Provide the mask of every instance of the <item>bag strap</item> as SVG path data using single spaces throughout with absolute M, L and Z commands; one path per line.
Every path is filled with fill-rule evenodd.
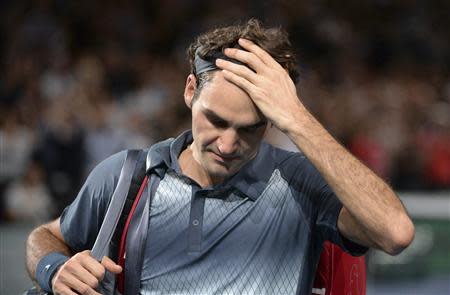
M 134 171 L 132 177 L 130 185 L 120 217 L 111 240 L 110 247 L 110 255 L 111 259 L 117 263 L 119 259 L 119 249 L 123 231 L 130 212 L 137 197 L 141 187 L 145 183 L 146 171 L 145 163 L 146 153 L 143 151 L 138 151 L 139 153 Z M 129 150 L 133 152 L 135 150 Z
M 126 270 L 125 264 L 126 248 L 127 236 L 130 224 L 136 210 L 140 201 L 142 194 L 148 182 L 148 176 L 146 175 L 142 183 L 133 203 L 130 211 L 128 214 L 121 236 L 120 241 L 120 245 L 118 253 L 118 263 L 122 268 L 122 269 Z M 117 277 L 117 287 L 120 293 L 124 294 L 125 271 L 122 271 Z M 147 201 L 144 202 L 147 204 Z M 124 214 L 121 215 L 124 216 Z
M 130 195 L 130 189 L 136 187 L 132 183 L 133 177 L 137 169 L 135 169 L 139 160 L 140 156 L 142 156 L 143 152 L 136 150 L 129 150 L 126 155 L 126 159 L 120 173 L 118 183 L 114 192 L 95 242 L 92 249 L 91 254 L 96 260 L 101 261 L 102 257 L 108 254 L 108 249 L 117 225 L 122 214 L 127 198 L 124 197 Z M 133 195 L 136 196 L 135 192 Z
M 116 284 L 121 294 L 135 294 L 139 293 L 141 269 L 143 261 L 142 257 L 147 236 L 148 220 L 149 219 L 151 198 L 155 194 L 161 178 L 163 178 L 166 169 L 164 168 L 163 162 L 158 153 L 151 153 L 152 150 L 159 149 L 169 145 L 173 139 L 169 139 L 151 147 L 149 152 L 133 150 L 129 150 L 119 178 L 119 183 L 116 188 L 102 224 L 102 226 L 93 249 L 101 248 L 103 255 L 96 257 L 99 261 L 105 255 L 109 254 L 112 259 L 118 263 L 122 263 L 123 269 L 122 273 L 117 277 Z M 149 183 L 148 193 L 141 196 L 147 183 Z M 118 205 L 111 214 L 107 213 L 116 205 Z M 124 258 L 127 252 L 132 254 L 127 257 L 126 262 Z M 107 238 L 101 241 L 100 233 Z M 121 182 L 128 183 L 128 186 L 124 185 L 119 186 Z M 104 234 L 101 229 L 105 227 Z M 106 252 L 109 245 L 109 253 Z M 128 276 L 125 283 L 125 278 L 128 273 Z M 103 247 L 96 246 L 97 243 Z M 125 254 L 120 254 L 121 250 Z M 126 190 L 120 187 L 128 188 Z
M 120 259 L 124 266 L 122 273 L 117 278 L 116 284 L 118 291 L 122 294 L 132 295 L 133 294 L 139 294 L 141 282 L 141 276 L 142 266 L 144 261 L 145 247 L 148 236 L 148 231 L 152 199 L 155 195 L 161 179 L 163 179 L 167 169 L 164 159 L 164 155 L 168 155 L 170 145 L 173 140 L 172 138 L 152 146 L 146 156 L 145 163 L 146 177 L 141 186 L 140 194 L 138 192 L 135 202 L 132 206 L 132 210 L 127 218 L 124 229 L 121 236 L 122 252 Z M 142 194 L 147 183 L 148 183 L 147 193 Z

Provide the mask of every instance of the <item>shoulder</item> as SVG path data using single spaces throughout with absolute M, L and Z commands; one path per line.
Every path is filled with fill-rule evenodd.
M 80 251 L 92 247 L 103 220 L 111 198 L 119 179 L 122 167 L 126 158 L 127 151 L 122 151 L 112 155 L 99 163 L 91 172 L 77 196 L 74 200 L 63 212 L 60 219 L 61 231 L 64 239 L 71 248 L 76 251 Z
M 125 160 L 127 152 L 128 151 L 124 150 L 120 152 L 119 152 L 108 157 L 102 161 L 91 171 L 90 176 L 91 177 L 97 177 L 102 175 L 105 176 L 112 173 L 113 174 L 117 174 L 120 169 L 122 166 Z
M 110 186 L 114 187 L 117 182 L 120 175 L 121 167 L 122 167 L 126 157 L 127 151 L 122 151 L 112 155 L 105 159 L 95 166 L 93 170 L 90 173 L 86 181 L 85 185 L 92 186 Z
M 127 154 L 127 150 L 123 150 L 106 158 L 93 168 L 86 180 L 81 190 L 79 195 L 89 196 L 90 198 L 99 199 L 102 204 L 107 205 L 112 194 L 112 193 L 117 185 L 120 176 L 121 170 L 126 158 Z M 147 152 L 147 150 L 143 150 L 141 151 Z
M 263 143 L 260 150 L 261 156 L 264 160 L 265 163 L 272 165 L 274 169 L 279 169 L 283 175 L 290 175 L 296 172 L 296 170 L 303 168 L 308 168 L 311 164 L 308 160 L 303 153 L 285 150 L 274 146 L 268 143 Z
M 265 143 L 262 145 L 261 150 L 263 152 L 266 163 L 271 162 L 273 166 L 273 170 L 278 170 L 283 178 L 289 183 L 295 187 L 300 186 L 311 186 L 321 187 L 325 184 L 323 178 L 318 170 L 302 152 L 296 152 L 284 150 Z

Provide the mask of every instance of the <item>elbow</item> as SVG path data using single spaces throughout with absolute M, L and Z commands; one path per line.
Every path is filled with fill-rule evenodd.
M 411 219 L 405 214 L 404 218 L 391 228 L 391 236 L 390 240 L 389 245 L 385 245 L 385 252 L 391 255 L 398 255 L 410 245 L 414 239 L 415 234 L 415 230 L 414 225 Z

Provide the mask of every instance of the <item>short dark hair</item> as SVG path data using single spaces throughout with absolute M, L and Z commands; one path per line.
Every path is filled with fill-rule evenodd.
M 222 51 L 226 48 L 235 47 L 238 43 L 239 38 L 244 38 L 252 41 L 269 53 L 289 74 L 294 83 L 298 82 L 299 75 L 297 65 L 297 61 L 286 31 L 279 27 L 273 28 L 264 28 L 259 20 L 255 19 L 249 19 L 246 23 L 224 27 L 213 29 L 197 37 L 193 43 L 188 47 L 187 54 L 189 60 L 191 73 L 194 74 L 197 80 L 196 88 L 195 99 L 206 82 L 210 81 L 212 77 L 211 72 L 205 72 L 197 75 L 194 62 L 196 52 L 198 48 L 202 48 L 198 51 L 198 55 L 203 59 L 210 51 Z

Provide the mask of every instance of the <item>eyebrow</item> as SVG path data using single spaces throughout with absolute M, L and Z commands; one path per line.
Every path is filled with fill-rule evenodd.
M 227 125 L 229 125 L 227 120 L 223 118 L 213 111 L 214 110 L 208 109 L 206 109 L 203 111 L 206 116 L 207 116 L 209 120 L 213 120 L 225 123 L 227 123 Z M 267 122 L 267 120 L 262 120 L 260 121 L 250 125 L 247 125 L 237 126 L 237 129 L 244 128 L 258 128 L 266 124 Z

